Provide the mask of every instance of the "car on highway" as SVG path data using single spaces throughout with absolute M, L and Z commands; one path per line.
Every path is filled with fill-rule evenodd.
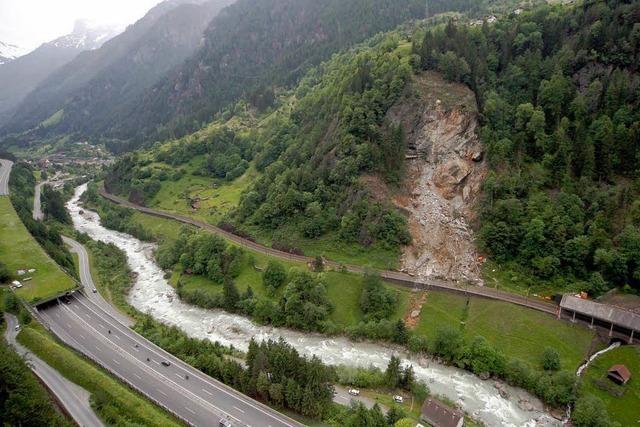
M 232 425 L 230 421 L 224 418 L 219 421 L 219 427 L 232 427 Z
M 399 403 L 403 403 L 404 399 L 403 396 L 398 395 L 394 395 L 393 398 L 394 402 Z
M 171 363 L 167 361 L 164 360 L 160 363 L 164 366 L 167 367 L 171 365 Z
M 97 293 L 97 289 L 96 288 L 92 288 L 92 292 L 95 293 Z
M 358 389 L 352 388 L 348 390 L 348 393 L 353 396 L 358 396 L 360 395 L 360 391 Z
M 14 329 L 16 330 L 14 331 L 19 331 L 20 329 L 20 325 L 16 325 Z

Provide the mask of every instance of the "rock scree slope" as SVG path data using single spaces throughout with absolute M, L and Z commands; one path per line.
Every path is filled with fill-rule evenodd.
M 475 218 L 475 209 L 481 190 L 481 184 L 487 172 L 482 146 L 476 133 L 478 118 L 475 96 L 465 85 L 448 83 L 437 73 L 427 72 L 418 75 L 408 84 L 404 94 L 389 111 L 387 115 L 390 122 L 403 127 L 407 145 L 406 175 L 400 195 L 394 198 L 394 203 L 408 213 L 408 221 L 413 242 L 403 250 L 401 261 L 402 270 L 419 277 L 444 279 L 482 284 L 478 256 L 474 242 L 474 234 L 470 225 Z

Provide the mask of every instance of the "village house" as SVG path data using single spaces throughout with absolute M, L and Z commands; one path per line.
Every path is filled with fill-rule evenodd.
M 464 414 L 460 410 L 451 408 L 436 399 L 427 398 L 424 403 L 421 412 L 421 420 L 434 427 L 462 427 L 464 422 Z
M 631 374 L 628 368 L 625 365 L 617 364 L 608 369 L 608 378 L 620 385 L 624 385 L 631 379 Z

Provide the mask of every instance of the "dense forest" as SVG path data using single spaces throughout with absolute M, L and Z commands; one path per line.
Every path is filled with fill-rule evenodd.
M 417 0 L 390 1 L 386 0 L 310 1 L 273 0 L 262 2 L 240 0 L 226 9 L 212 21 L 205 35 L 205 46 L 173 74 L 151 89 L 134 108 L 124 111 L 110 133 L 119 138 L 165 138 L 184 134 L 199 128 L 240 97 L 247 97 L 257 108 L 265 108 L 271 105 L 278 87 L 291 85 L 304 75 L 308 69 L 326 59 L 332 54 L 361 41 L 381 31 L 389 30 L 405 21 L 448 11 L 480 10 L 492 2 L 431 0 L 425 9 L 425 2 Z
M 190 138 L 153 151 L 153 156 L 125 155 L 111 169 L 105 179 L 106 189 L 143 204 L 153 197 L 164 181 L 181 179 L 180 168 L 171 171 L 150 166 L 153 161 L 164 163 L 175 168 L 182 166 L 194 157 L 204 155 L 207 159 L 197 174 L 219 180 L 232 180 L 246 171 L 252 161 L 260 175 L 243 196 L 237 210 L 225 220 L 236 229 L 257 229 L 282 235 L 292 232 L 309 239 L 316 239 L 336 230 L 343 241 L 366 246 L 374 244 L 396 248 L 410 241 L 405 218 L 387 201 L 376 196 L 359 181 L 362 174 L 378 174 L 391 183 L 398 183 L 402 176 L 404 152 L 404 136 L 401 128 L 388 129 L 383 125 L 385 112 L 400 94 L 413 71 L 410 62 L 410 43 L 401 41 L 400 35 L 379 35 L 366 44 L 336 56 L 308 74 L 294 92 L 297 99 L 292 111 L 283 110 L 271 115 L 262 128 L 244 132 L 236 132 L 224 126 L 215 129 L 203 137 Z M 284 247 L 288 243 L 275 240 Z
M 481 135 L 490 167 L 478 222 L 478 245 L 492 260 L 560 288 L 579 281 L 580 287 L 598 294 L 613 286 L 640 287 L 640 208 L 637 178 L 640 129 L 638 57 L 640 41 L 639 4 L 626 1 L 593 1 L 577 7 L 547 5 L 507 16 L 491 24 L 476 25 L 453 21 L 417 32 L 410 47 L 398 33 L 377 36 L 363 45 L 332 58 L 305 75 L 294 92 L 295 102 L 266 119 L 256 131 L 240 133 L 222 127 L 205 139 L 193 139 L 156 152 L 154 160 L 178 167 L 200 154 L 208 158 L 199 174 L 218 180 L 233 180 L 253 163 L 259 175 L 226 222 L 234 223 L 234 229 L 270 234 L 276 240 L 294 235 L 314 240 L 336 231 L 341 240 L 366 246 L 376 244 L 397 248 L 409 242 L 405 218 L 361 181 L 363 176 L 374 174 L 393 186 L 403 178 L 404 131 L 384 124 L 384 113 L 400 94 L 410 76 L 421 69 L 440 71 L 448 80 L 466 83 L 476 94 L 481 114 Z M 116 192 L 142 203 L 154 195 L 163 181 L 180 179 L 181 170 L 156 174 L 134 155 L 119 161 L 105 181 Z
M 397 35 L 376 37 L 366 46 L 335 57 L 303 80 L 296 92 L 297 102 L 290 114 L 277 116 L 263 128 L 257 137 L 254 163 L 261 175 L 242 198 L 234 219 L 243 224 L 253 224 L 268 230 L 275 230 L 286 225 L 308 238 L 319 238 L 329 231 L 338 230 L 342 239 L 366 246 L 376 242 L 393 247 L 409 243 L 410 239 L 405 220 L 387 201 L 378 198 L 358 180 L 364 174 L 380 174 L 391 182 L 397 182 L 401 175 L 405 147 L 402 129 L 386 129 L 382 127 L 385 113 L 400 94 L 412 71 Z
M 640 77 L 638 73 L 640 46 L 640 3 L 628 1 L 589 1 L 576 8 L 548 6 L 502 20 L 494 24 L 472 27 L 452 23 L 429 32 L 414 47 L 425 69 L 438 69 L 450 80 L 465 82 L 477 93 L 483 117 L 481 134 L 492 170 L 484 183 L 485 198 L 480 219 L 479 244 L 497 261 L 515 263 L 541 279 L 576 278 L 585 281 L 592 292 L 599 293 L 611 286 L 631 285 L 637 289 L 640 284 L 640 210 L 637 174 L 640 164 Z

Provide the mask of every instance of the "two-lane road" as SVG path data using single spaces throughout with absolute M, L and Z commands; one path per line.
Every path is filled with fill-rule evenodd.
M 0 159 L 0 196 L 5 195 L 9 195 L 9 178 L 13 162 L 4 159 Z
M 39 183 L 35 185 L 34 191 L 33 220 L 39 221 L 43 219 L 44 215 L 41 208 L 41 190 L 42 186 L 47 184 L 47 180 Z
M 91 274 L 91 268 L 88 253 L 85 247 L 78 242 L 65 236 L 62 236 L 63 242 L 70 247 L 72 252 L 78 255 L 80 279 L 85 291 L 86 295 L 91 301 L 124 325 L 131 327 L 135 322 L 130 318 L 119 311 L 104 299 L 97 290 Z
M 44 321 L 63 341 L 94 360 L 144 394 L 190 424 L 198 426 L 215 425 L 222 417 L 231 420 L 234 426 L 248 426 L 297 427 L 301 424 L 211 378 L 163 350 L 120 323 L 80 293 L 75 293 L 68 302 L 49 307 L 40 312 Z
M 27 360 L 29 365 L 32 370 L 51 391 L 56 398 L 78 425 L 85 427 L 98 427 L 103 425 L 102 422 L 94 412 L 90 405 L 89 400 L 90 394 L 84 389 L 66 379 L 63 376 L 25 348 L 16 341 L 16 337 L 18 333 L 16 329 L 18 322 L 15 316 L 5 313 L 5 318 L 7 322 L 7 328 L 5 332 L 5 338 L 9 344 L 13 346 L 15 350 Z

